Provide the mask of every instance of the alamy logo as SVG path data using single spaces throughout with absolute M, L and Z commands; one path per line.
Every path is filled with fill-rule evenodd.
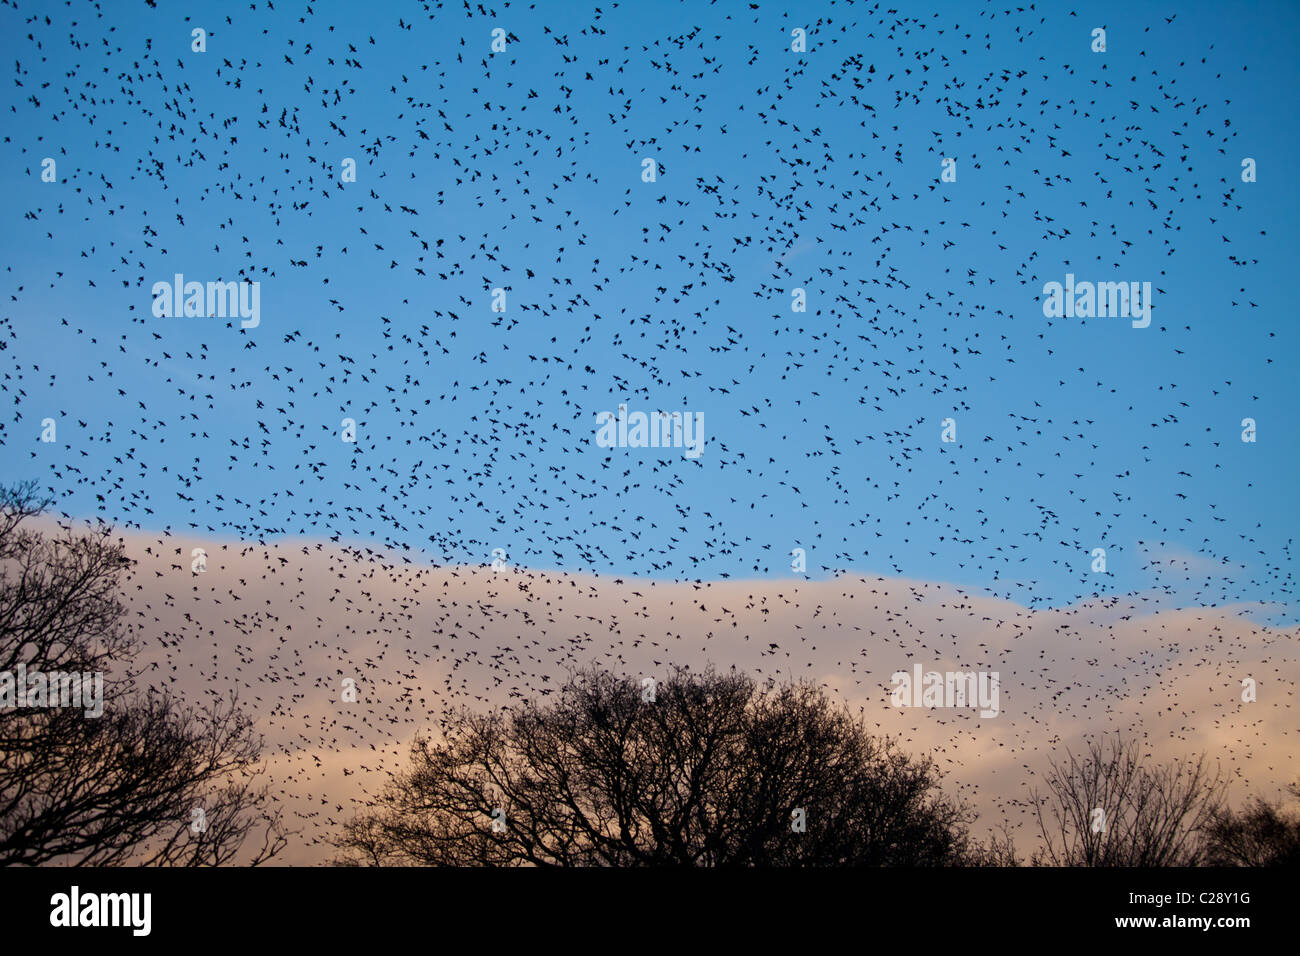
M 241 328 L 256 328 L 260 323 L 260 282 L 209 282 L 205 284 L 197 281 L 185 282 L 183 274 L 177 273 L 171 283 L 161 281 L 154 283 L 152 289 L 153 301 L 152 312 L 155 317 L 196 317 L 241 318 Z
M 1074 274 L 1067 272 L 1065 284 L 1053 281 L 1043 284 L 1043 315 L 1049 318 L 1072 318 L 1109 317 L 1132 318 L 1132 328 L 1145 328 L 1150 325 L 1152 289 L 1150 282 L 1081 282 L 1076 284 Z
M 619 404 L 617 413 L 606 411 L 597 413 L 598 430 L 596 436 L 597 446 L 604 448 L 684 448 L 684 456 L 691 459 L 699 458 L 704 446 L 703 412 L 660 412 L 648 413 L 638 411 L 629 414 L 627 404 Z
M 73 885 L 68 893 L 56 893 L 51 898 L 50 925 L 56 927 L 130 927 L 136 937 L 148 936 L 151 931 L 151 893 L 81 893 L 78 886 Z
M 911 673 L 899 671 L 892 675 L 893 692 L 891 702 L 894 707 L 956 708 L 979 707 L 981 719 L 996 717 L 999 712 L 999 673 L 983 671 L 973 672 L 924 672 L 918 662 Z
M 17 708 L 41 708 L 82 707 L 86 717 L 97 718 L 103 714 L 103 673 L 49 672 L 29 671 L 24 663 L 18 663 L 16 672 L 0 671 L 0 710 L 11 710 Z

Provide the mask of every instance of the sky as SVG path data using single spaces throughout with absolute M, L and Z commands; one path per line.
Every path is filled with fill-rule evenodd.
M 1297 347 L 1290 295 L 1298 201 L 1288 158 L 1296 154 L 1294 4 L 1262 4 L 1244 16 L 1203 4 L 938 4 L 896 15 L 880 4 L 267 4 L 187 6 L 13 3 L 0 6 L 0 41 L 14 72 L 3 96 L 3 309 L 0 313 L 0 482 L 36 480 L 65 515 L 224 541 L 317 539 L 369 546 L 418 564 L 490 564 L 498 548 L 511 567 L 676 581 L 880 574 L 954 584 L 1035 608 L 1135 593 L 1155 606 L 1231 606 L 1261 622 L 1294 623 L 1293 366 Z M 1045 318 L 1043 284 L 1078 280 L 1151 282 L 1154 308 L 1148 329 L 1119 318 Z M 703 414 L 705 450 L 600 448 L 596 416 L 619 406 Z M 151 288 L 179 272 L 192 281 L 259 281 L 261 320 L 154 316 Z M 807 312 L 792 312 L 792 289 L 806 290 Z M 342 419 L 356 421 L 356 443 L 340 440 Z M 340 181 L 343 159 L 356 160 L 356 182 Z M 807 50 L 791 50 L 793 28 L 807 30 Z M 943 158 L 955 158 L 956 181 L 941 181 Z M 1243 418 L 1256 420 L 1256 441 L 1242 442 Z M 1256 160 L 1257 181 L 1242 182 L 1245 157 Z M 193 28 L 206 29 L 206 51 L 192 50 Z

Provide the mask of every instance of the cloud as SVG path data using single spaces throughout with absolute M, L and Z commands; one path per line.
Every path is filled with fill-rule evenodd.
M 1157 576 L 1178 575 L 1189 577 L 1218 578 L 1233 581 L 1242 576 L 1247 569 L 1246 564 L 1224 558 L 1216 559 L 1211 556 L 1190 552 L 1162 542 L 1148 544 L 1144 543 L 1139 546 L 1148 561 L 1148 566 Z
M 1154 608 L 1137 596 L 1038 611 L 940 583 L 881 577 L 680 583 L 470 566 L 437 567 L 387 563 L 376 553 L 303 540 L 263 545 L 125 535 L 124 542 L 138 561 L 127 589 L 133 624 L 141 630 L 153 678 L 192 699 L 237 690 L 266 738 L 267 775 L 274 795 L 298 833 L 283 863 L 321 863 L 331 855 L 328 840 L 404 762 L 416 732 L 436 729 L 439 715 L 464 704 L 480 710 L 553 693 L 573 668 L 592 663 L 638 677 L 663 675 L 670 664 L 740 669 L 760 679 L 808 678 L 824 685 L 879 733 L 899 737 L 913 752 L 932 752 L 951 792 L 971 801 L 985 827 L 1029 822 L 1023 804 L 1038 771 L 1089 736 L 1121 730 L 1138 737 L 1158 760 L 1205 750 L 1235 779 L 1234 795 L 1276 795 L 1295 774 L 1297 751 L 1297 628 L 1272 629 L 1253 623 L 1236 608 Z M 917 663 L 928 669 L 992 670 L 1000 672 L 1001 714 L 984 720 L 971 710 L 896 709 L 890 705 L 890 676 Z M 208 554 L 206 573 L 191 573 L 190 548 L 202 546 Z M 1241 680 L 1258 681 L 1258 702 L 1241 703 Z M 343 702 L 342 681 L 356 680 L 357 702 Z

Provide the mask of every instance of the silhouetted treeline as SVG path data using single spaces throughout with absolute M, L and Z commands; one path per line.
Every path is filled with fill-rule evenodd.
M 982 844 L 971 836 L 972 812 L 943 793 L 934 765 L 868 733 L 863 722 L 834 706 L 820 689 L 806 682 L 760 687 L 747 676 L 677 668 L 665 682 L 644 687 L 629 678 L 594 669 L 573 675 L 551 705 L 526 702 L 484 715 L 463 709 L 448 721 L 441 740 L 417 739 L 409 768 L 394 779 L 370 811 L 349 822 L 339 839 L 339 863 L 349 865 L 734 866 L 1008 866 L 1021 862 L 1007 831 Z M 1202 758 L 1149 768 L 1134 745 L 1116 737 L 1051 767 L 1035 803 L 1042 845 L 1027 862 L 1040 865 L 1091 866 L 1255 865 L 1293 861 L 1298 823 L 1281 809 L 1264 803 L 1235 816 L 1223 804 L 1224 784 Z

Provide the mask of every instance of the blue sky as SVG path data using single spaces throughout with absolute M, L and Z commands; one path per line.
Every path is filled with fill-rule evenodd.
M 255 2 L 245 9 L 51 8 L 30 24 L 25 9 L 0 8 L 7 61 L 19 64 L 3 104 L 4 248 L 2 480 L 37 479 L 65 514 L 222 538 L 331 537 L 404 550 L 411 560 L 486 564 L 497 547 L 525 566 L 664 578 L 789 577 L 792 547 L 806 548 L 810 578 L 852 571 L 956 582 L 1038 605 L 1165 586 L 1174 604 L 1292 601 L 1295 449 L 1289 433 L 1297 334 L 1290 308 L 1298 195 L 1288 162 L 1299 146 L 1291 105 L 1297 8 L 1268 3 L 1238 19 L 1209 4 L 1000 7 L 939 4 L 892 28 L 881 7 L 839 4 L 612 4 L 420 8 Z M 596 415 L 618 406 L 704 413 L 706 451 L 694 462 L 677 452 L 595 447 Z M 1045 320 L 1041 286 L 1070 272 L 1090 281 L 1150 281 L 1157 290 L 1150 329 L 1117 318 Z M 178 272 L 198 281 L 244 277 L 261 281 L 261 324 L 152 316 L 150 288 Z M 1108 575 L 1090 574 L 1092 547 L 1107 548 Z M 357 159 L 357 183 L 338 183 L 342 157 Z M 941 157 L 957 158 L 957 182 L 939 183 Z M 791 28 L 808 28 L 808 52 L 790 52 Z M 338 440 L 341 418 L 358 421 L 356 445 Z M 207 53 L 190 51 L 193 26 L 208 29 Z M 489 52 L 495 26 L 511 35 L 505 54 Z M 58 183 L 40 182 L 44 156 L 57 159 Z M 645 156 L 662 164 L 656 183 L 640 180 Z M 790 312 L 793 287 L 807 289 L 808 312 Z M 1257 419 L 1258 442 L 1240 441 L 1242 418 Z M 505 315 L 490 311 L 496 286 L 509 289 Z M 1245 156 L 1258 161 L 1258 182 L 1240 181 Z M 44 418 L 57 421 L 58 442 L 39 442 Z M 1107 29 L 1106 53 L 1089 50 L 1095 26 Z M 957 421 L 958 443 L 939 441 L 946 417 Z

